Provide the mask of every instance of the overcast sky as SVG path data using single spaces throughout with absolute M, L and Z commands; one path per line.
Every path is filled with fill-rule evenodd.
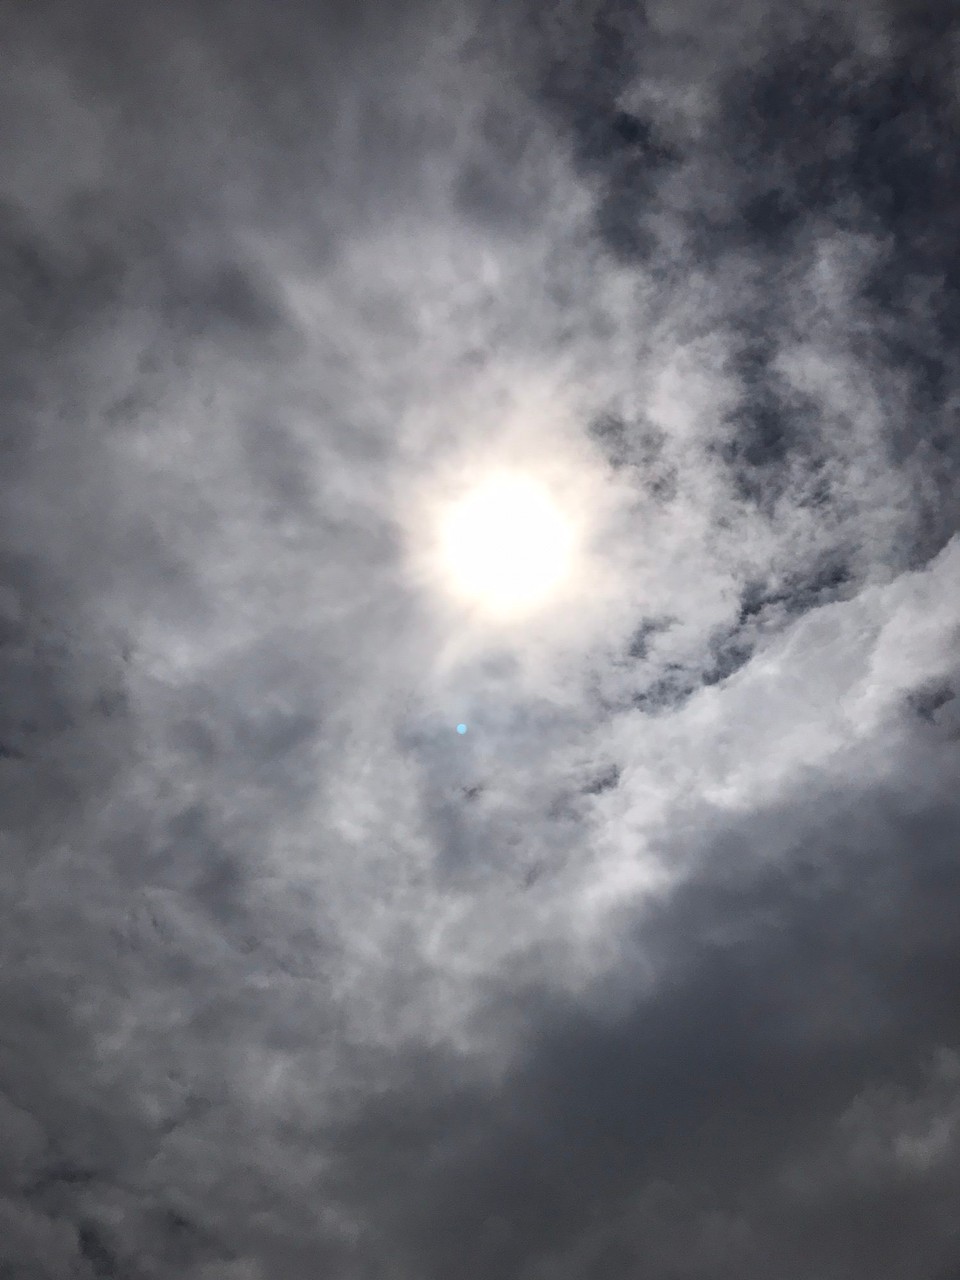
M 0 398 L 0 1278 L 30 1280 L 960 1280 L 960 437 L 960 20 L 947 0 L 516 0 L 289 0 L 6 0 L 0 12 Z M 577 537 L 577 563 L 550 598 L 514 617 L 494 617 L 436 566 L 437 521 L 470 486 L 507 470 L 544 484 Z

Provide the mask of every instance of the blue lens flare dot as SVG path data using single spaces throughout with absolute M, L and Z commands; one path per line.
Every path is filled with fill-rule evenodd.
M 458 734 L 462 735 L 466 734 L 467 730 L 467 724 L 461 723 L 456 726 L 456 730 Z

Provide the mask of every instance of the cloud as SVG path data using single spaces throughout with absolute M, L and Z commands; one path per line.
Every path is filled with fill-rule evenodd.
M 956 1061 L 957 476 L 953 156 L 957 24 L 930 5 L 647 4 L 292 6 L 281 14 L 253 0 L 234 6 L 39 7 L 13 15 L 3 105 L 0 252 L 5 283 L 0 586 L 0 903 L 0 1272 L 16 1277 L 488 1276 L 946 1275 L 955 1263 Z M 422 566 L 433 513 L 453 486 L 516 464 L 549 481 L 588 531 L 577 589 L 520 627 L 466 612 Z

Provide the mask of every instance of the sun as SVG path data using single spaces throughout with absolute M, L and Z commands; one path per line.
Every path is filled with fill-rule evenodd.
M 490 475 L 444 507 L 439 519 L 439 547 L 445 579 L 452 593 L 493 617 L 505 619 L 526 615 L 548 604 L 571 574 L 575 548 L 575 525 L 565 516 L 547 486 L 528 474 L 507 471 Z

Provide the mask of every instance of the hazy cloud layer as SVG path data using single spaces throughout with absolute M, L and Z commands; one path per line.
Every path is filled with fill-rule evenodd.
M 330 5 L 8 3 L 0 24 L 0 246 L 3 287 L 0 551 L 0 1277 L 376 1278 L 795 1277 L 956 1280 L 960 1266 L 960 954 L 958 278 L 960 29 L 947 4 L 760 2 Z M 514 462 L 543 473 L 590 532 L 573 590 L 524 623 L 496 627 L 449 596 L 425 554 L 436 504 L 464 477 Z

